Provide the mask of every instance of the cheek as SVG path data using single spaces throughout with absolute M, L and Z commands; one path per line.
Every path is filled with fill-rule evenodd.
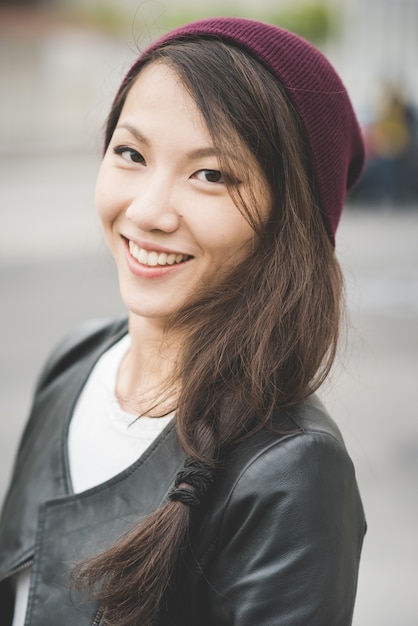
M 100 219 L 104 223 L 112 219 L 115 211 L 115 199 L 112 192 L 112 187 L 109 183 L 109 178 L 106 174 L 104 166 L 102 166 L 97 177 L 95 191 L 95 202 L 96 210 Z
M 234 206 L 234 212 L 229 214 L 221 233 L 221 238 L 226 260 L 230 259 L 231 265 L 235 265 L 245 259 L 251 252 L 256 244 L 257 236 L 253 228 L 238 209 Z
M 210 252 L 214 261 L 220 264 L 227 262 L 234 264 L 241 261 L 251 251 L 256 236 L 252 228 L 241 214 L 237 208 L 235 206 L 226 208 L 223 212 L 212 214 L 201 222 L 199 230 L 201 237 L 201 246 Z

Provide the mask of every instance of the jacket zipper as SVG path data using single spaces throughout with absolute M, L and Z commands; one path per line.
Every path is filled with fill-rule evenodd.
M 30 559 L 24 562 L 18 566 L 11 570 L 1 577 L 0 578 L 0 583 L 6 580 L 6 579 L 27 569 L 30 568 L 33 563 L 33 558 L 30 558 Z
M 98 612 L 97 612 L 93 623 L 92 626 L 100 626 L 104 613 L 104 612 L 103 608 L 99 608 Z

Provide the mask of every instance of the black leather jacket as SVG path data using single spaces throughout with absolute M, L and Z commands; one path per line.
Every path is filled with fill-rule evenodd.
M 194 512 L 190 546 L 173 589 L 168 593 L 158 624 L 164 626 L 347 626 L 351 623 L 365 522 L 352 465 L 340 434 L 315 397 L 288 412 L 277 412 L 276 423 L 285 435 L 264 429 L 242 443 L 229 455 L 207 500 Z M 184 458 L 173 424 L 169 425 L 142 457 L 125 471 L 103 484 L 79 494 L 73 494 L 68 464 L 67 431 L 74 405 L 91 369 L 101 354 L 127 331 L 126 320 L 91 324 L 63 343 L 49 361 L 39 382 L 30 419 L 23 436 L 0 525 L 0 624 L 10 625 L 13 597 L 9 583 L 13 572 L 32 565 L 31 587 L 26 626 L 91 626 L 99 623 L 95 601 L 81 598 L 72 587 L 69 575 L 73 564 L 109 546 L 143 516 L 163 503 Z

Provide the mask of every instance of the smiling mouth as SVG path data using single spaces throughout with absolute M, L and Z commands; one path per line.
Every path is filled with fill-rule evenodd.
M 149 251 L 141 248 L 133 242 L 129 240 L 129 251 L 132 257 L 134 257 L 140 264 L 151 267 L 162 266 L 170 266 L 178 264 L 193 258 L 189 255 L 177 253 L 169 253 L 154 251 Z

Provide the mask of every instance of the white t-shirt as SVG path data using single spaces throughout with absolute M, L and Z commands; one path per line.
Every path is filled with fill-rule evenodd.
M 145 451 L 172 418 L 172 416 L 160 418 L 138 417 L 121 409 L 115 394 L 115 384 L 119 366 L 130 345 L 130 335 L 125 335 L 122 339 L 105 353 L 96 364 L 79 398 L 70 424 L 69 435 L 69 462 L 74 492 L 78 493 L 104 482 L 116 475 L 136 461 Z
M 137 417 L 121 409 L 115 394 L 115 384 L 119 366 L 130 345 L 130 335 L 125 335 L 122 339 L 105 352 L 96 364 L 78 400 L 70 423 L 68 445 L 70 471 L 74 492 L 79 493 L 107 481 L 131 465 L 140 457 L 173 417 L 173 415 L 161 418 Z M 14 577 L 16 593 L 14 618 L 12 626 L 23 626 L 28 599 L 31 570 L 27 569 Z

